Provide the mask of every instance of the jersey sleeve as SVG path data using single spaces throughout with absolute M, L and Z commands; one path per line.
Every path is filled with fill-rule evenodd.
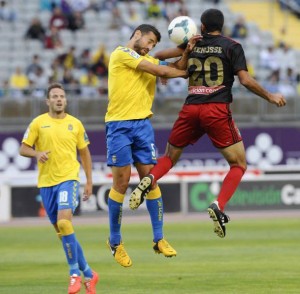
M 77 147 L 79 150 L 84 148 L 90 144 L 90 142 L 87 134 L 81 122 L 79 122 L 78 127 L 78 134 Z
M 129 67 L 133 69 L 135 69 L 138 65 L 143 59 L 143 57 L 134 51 L 128 48 L 123 47 L 119 49 L 117 53 L 117 57 L 119 61 L 120 62 Z
M 248 71 L 247 66 L 247 64 L 243 48 L 242 47 L 239 43 L 235 43 L 231 48 L 231 55 L 230 57 L 233 68 L 234 74 L 241 70 L 245 70 Z
M 23 136 L 22 143 L 26 143 L 25 144 L 30 146 L 33 147 L 38 138 L 38 124 L 36 120 L 33 120 L 28 127 Z

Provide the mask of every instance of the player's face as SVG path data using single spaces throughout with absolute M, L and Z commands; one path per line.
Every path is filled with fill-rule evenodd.
M 144 56 L 150 52 L 156 45 L 157 43 L 157 39 L 154 33 L 152 32 L 148 32 L 150 33 L 144 34 L 145 35 L 140 34 L 140 38 L 137 39 L 134 44 L 134 50 L 139 54 L 143 56 Z
M 59 88 L 52 88 L 50 92 L 47 100 L 47 104 L 49 107 L 50 114 L 51 113 L 59 114 L 64 112 L 67 104 L 65 93 L 65 91 Z

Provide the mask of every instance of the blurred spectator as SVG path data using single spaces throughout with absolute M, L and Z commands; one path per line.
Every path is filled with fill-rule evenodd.
M 73 12 L 78 12 L 83 13 L 90 8 L 90 0 L 66 0 L 68 3 L 70 7 Z
M 77 67 L 80 69 L 84 70 L 88 70 L 90 67 L 91 62 L 90 49 L 87 48 L 83 50 L 77 59 Z
M 285 43 L 280 43 L 278 48 L 276 51 L 276 55 L 279 63 L 280 71 L 281 69 L 281 73 L 284 77 L 286 74 L 288 69 L 296 70 L 295 65 L 296 67 L 295 59 L 296 61 L 295 51 L 290 46 Z
M 279 82 L 279 70 L 275 70 L 277 71 L 273 71 L 271 74 L 263 84 L 267 91 L 272 92 L 270 93 L 275 93 L 279 92 L 279 86 L 278 88 Z
M 6 98 L 10 96 L 10 87 L 9 82 L 8 80 L 4 80 L 1 87 L 0 88 L 0 98 Z
M 179 78 L 175 78 L 173 79 L 169 79 L 167 83 L 167 85 L 168 93 L 172 95 L 180 98 L 184 97 L 187 93 L 187 82 L 185 79 Z
M 23 98 L 24 94 L 26 94 L 28 90 L 29 86 L 29 81 L 26 75 L 26 74 L 23 73 L 21 68 L 20 67 L 16 67 L 15 71 L 10 77 L 9 83 L 12 90 L 12 97 L 15 98 Z
M 83 29 L 85 26 L 85 21 L 82 12 L 76 11 L 72 13 L 68 16 L 68 26 L 67 28 L 74 32 L 75 31 L 81 29 Z
M 41 64 L 40 63 L 40 59 L 39 55 L 35 54 L 32 58 L 32 62 L 28 65 L 25 72 L 28 77 L 31 73 L 35 73 L 37 69 L 41 69 L 43 68 Z
M 247 25 L 246 24 L 245 20 L 243 16 L 240 16 L 237 20 L 232 29 L 231 36 L 231 38 L 236 39 L 245 39 L 247 37 L 248 33 Z
M 130 27 L 134 28 L 138 26 L 142 21 L 142 17 L 131 4 L 129 7 L 128 5 L 127 15 L 128 13 L 127 19 L 126 17 L 126 22 Z
M 49 12 L 53 11 L 54 8 L 60 6 L 61 2 L 61 0 L 40 0 L 40 10 L 43 11 L 51 11 Z
M 281 69 L 280 76 L 279 90 L 281 93 L 285 93 L 285 96 L 288 97 L 292 97 L 296 95 L 297 93 L 297 76 L 294 72 L 292 68 L 287 68 L 283 73 Z
M 189 16 L 189 13 L 184 1 L 178 1 L 178 3 L 174 3 L 178 5 L 174 5 L 168 6 L 166 7 L 168 8 L 163 10 L 163 16 L 168 20 L 166 21 L 171 22 L 175 17 L 182 16 Z
M 61 82 L 70 94 L 76 94 L 76 95 L 81 93 L 80 88 L 79 82 L 76 80 L 71 69 L 65 69 L 63 75 L 62 81 Z
M 31 23 L 27 30 L 25 34 L 25 38 L 28 39 L 34 39 L 39 40 L 42 42 L 44 42 L 46 31 L 43 26 L 39 18 L 36 17 L 31 20 Z
M 151 1 L 147 8 L 147 17 L 150 18 L 162 18 L 163 16 L 162 8 L 161 7 L 156 0 L 151 0 Z
M 33 90 L 32 94 L 34 97 L 41 98 L 45 97 L 45 89 L 47 88 L 49 79 L 48 78 L 43 69 L 44 68 L 39 67 L 37 68 L 36 68 L 35 72 L 31 72 L 28 76 L 31 86 Z
M 107 76 L 108 74 L 108 70 L 109 56 L 104 45 L 101 44 L 97 50 L 96 50 L 92 56 L 91 64 L 92 62 L 91 68 L 92 70 L 97 76 L 102 77 Z
M 69 51 L 58 56 L 58 59 L 60 63 L 63 67 L 65 69 L 74 69 L 76 66 L 77 61 L 76 58 L 75 54 L 76 48 L 73 46 L 72 45 L 69 49 Z
M 6 21 L 9 22 L 13 22 L 15 21 L 17 16 L 15 10 L 7 6 L 7 2 L 5 1 L 0 1 L 0 20 Z
M 49 26 L 50 28 L 54 27 L 59 30 L 62 29 L 67 28 L 67 20 L 65 16 L 64 16 L 60 7 L 55 7 L 53 11 L 52 15 L 49 22 Z
M 88 70 L 87 73 L 83 74 L 80 79 L 80 81 L 82 96 L 84 98 L 95 98 L 99 96 L 99 92 L 98 89 L 100 85 L 99 79 L 97 75 L 94 74 L 92 70 Z
M 260 63 L 261 67 L 274 71 L 279 69 L 279 62 L 276 53 L 274 49 L 274 46 L 269 46 L 268 48 L 264 49 L 260 52 Z
M 48 49 L 57 49 L 62 48 L 63 45 L 61 40 L 59 32 L 57 28 L 53 26 L 53 27 L 49 28 L 51 29 L 46 33 L 45 42 L 45 48 Z
M 58 59 L 59 58 L 55 58 L 52 62 L 50 66 L 49 72 L 48 77 L 49 75 L 49 84 L 51 80 L 54 84 L 54 82 L 58 82 L 62 80 L 63 76 L 63 74 L 64 70 L 60 67 L 60 63 Z
M 111 13 L 111 20 L 110 29 L 121 29 L 122 27 L 122 26 L 126 25 L 126 24 L 123 18 L 122 14 L 117 6 L 113 7 L 112 6 Z

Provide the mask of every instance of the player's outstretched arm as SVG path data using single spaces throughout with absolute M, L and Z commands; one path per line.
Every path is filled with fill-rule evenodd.
M 79 150 L 79 154 L 81 159 L 82 166 L 84 170 L 86 177 L 86 183 L 84 188 L 83 199 L 83 200 L 87 200 L 90 196 L 92 193 L 92 188 L 93 184 L 92 183 L 92 162 L 90 152 L 88 147 L 86 147 L 84 148 Z
M 198 41 L 202 39 L 202 36 L 200 35 L 196 35 L 191 38 L 190 39 L 186 45 L 186 47 L 184 51 L 182 53 L 181 58 L 172 64 L 173 63 L 169 64 L 169 65 L 179 69 L 187 69 L 187 66 L 189 55 L 193 50 L 197 42 Z
M 169 66 L 161 65 L 154 64 L 146 60 L 142 60 L 137 67 L 138 69 L 146 72 L 158 77 L 169 78 L 183 77 L 186 78 L 187 76 L 187 71 L 174 68 Z
M 179 47 L 174 47 L 176 48 L 169 48 L 161 50 L 155 53 L 154 57 L 160 60 L 165 60 L 171 58 L 180 57 L 184 51 L 185 50 Z
M 244 70 L 240 70 L 237 74 L 241 84 L 244 86 L 249 90 L 264 99 L 273 104 L 275 104 L 279 107 L 285 106 L 286 104 L 286 100 L 283 96 L 282 94 L 278 93 L 272 94 L 267 91 L 254 79 L 250 76 L 248 72 Z

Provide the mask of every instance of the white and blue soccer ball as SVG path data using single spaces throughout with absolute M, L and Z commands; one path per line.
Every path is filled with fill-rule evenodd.
M 186 16 L 178 16 L 172 20 L 168 27 L 168 34 L 171 41 L 178 45 L 185 43 L 187 43 L 189 39 L 193 36 L 197 34 L 197 27 L 195 23 L 190 17 Z

